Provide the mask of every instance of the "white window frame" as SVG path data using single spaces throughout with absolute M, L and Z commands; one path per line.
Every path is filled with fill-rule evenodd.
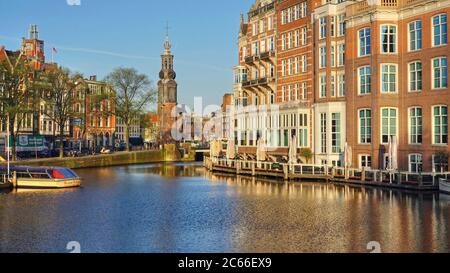
M 431 18 L 432 36 L 431 34 L 432 45 L 433 47 L 437 47 L 444 46 L 448 44 L 448 15 L 445 13 L 439 13 L 441 14 L 437 14 Z M 446 38 L 447 36 L 445 43 L 441 40 L 443 40 L 442 33 L 442 27 L 443 25 L 441 17 L 439 20 L 439 25 L 441 33 L 440 40 L 439 44 L 436 44 L 435 37 L 436 37 L 435 30 L 434 20 L 436 17 L 440 17 L 442 16 L 446 16 L 446 21 L 447 29 Z
M 399 80 L 398 76 L 399 72 L 398 68 L 398 64 L 392 63 L 384 63 L 380 64 L 380 93 L 383 94 L 398 94 L 398 90 Z M 383 91 L 383 67 L 385 66 L 389 66 L 389 69 L 390 67 L 390 66 L 394 66 L 396 71 L 395 74 L 395 92 L 389 91 Z M 388 83 L 390 88 L 391 83 L 389 78 L 389 82 Z M 389 70 L 389 76 L 390 74 L 390 68 Z
M 359 67 L 358 68 L 358 80 L 357 78 L 358 84 L 357 88 L 358 90 L 358 95 L 363 96 L 370 95 L 372 92 L 372 70 L 370 65 L 364 65 Z M 364 70 L 365 74 L 364 73 L 364 77 L 366 81 L 365 85 L 364 85 L 366 89 L 368 88 L 369 88 L 369 92 L 365 91 L 367 92 L 363 93 L 362 94 L 361 75 L 362 77 L 361 70 Z M 366 74 L 367 67 L 369 70 L 370 74 Z M 369 84 L 367 84 L 367 79 L 371 80 Z
M 438 146 L 448 146 L 449 138 L 449 127 L 448 123 L 449 119 L 449 114 L 448 109 L 449 109 L 447 105 L 433 105 L 431 109 L 432 116 L 431 114 L 432 122 L 432 144 Z M 435 120 L 436 115 L 435 117 L 434 111 L 436 107 L 440 107 L 441 109 L 439 117 L 441 117 L 441 120 L 444 116 L 442 114 L 442 107 L 446 107 L 447 109 L 447 125 L 446 123 L 447 129 L 447 143 L 437 143 L 435 137 L 436 137 L 435 130 L 435 125 L 436 127 Z M 444 134 L 442 133 L 443 125 L 445 124 L 441 124 L 440 130 L 441 130 L 440 137 L 441 141 Z
M 432 89 L 435 90 L 447 89 L 448 87 L 448 60 L 447 56 L 438 56 L 440 57 L 436 57 L 431 60 L 431 66 L 432 72 L 431 70 L 432 77 L 431 79 Z M 435 84 L 435 77 L 436 77 L 434 64 L 435 60 L 439 60 L 439 65 L 441 75 L 439 84 L 441 85 L 438 88 Z M 447 82 L 447 86 L 444 86 L 443 75 L 442 77 L 442 72 L 446 72 L 447 76 L 446 78 Z M 442 60 L 444 60 L 445 58 L 446 62 L 447 63 L 445 68 L 443 68 L 442 64 Z
M 419 173 L 423 172 L 423 155 L 419 153 L 408 154 L 408 168 L 410 173 Z M 416 161 L 414 162 L 412 161 L 412 157 L 416 157 Z M 416 168 L 414 169 L 412 168 L 412 164 L 416 164 Z M 420 170 L 419 167 L 419 166 L 421 166 Z
M 389 136 L 387 137 L 393 136 L 392 132 L 391 131 L 391 121 L 390 110 L 395 110 L 396 112 L 396 117 L 395 115 L 396 123 L 396 132 L 395 136 L 399 137 L 399 111 L 397 107 L 384 107 L 380 108 L 380 143 L 383 144 L 388 144 L 388 141 L 384 142 L 383 139 L 383 110 L 388 109 L 389 111 L 389 117 L 388 124 Z
M 372 109 L 368 108 L 360 108 L 362 109 L 358 109 L 358 126 L 357 130 L 358 134 L 358 144 L 363 145 L 371 145 L 373 140 L 373 113 Z M 366 123 L 365 127 L 366 131 L 366 132 L 363 138 L 367 140 L 367 137 L 370 136 L 370 141 L 365 141 L 366 142 L 361 141 L 363 140 L 361 129 L 362 124 L 361 121 L 362 119 L 360 114 L 364 111 L 365 115 L 364 114 L 364 119 Z M 367 124 L 369 119 L 367 116 L 367 111 L 370 111 L 370 127 Z M 367 128 L 371 128 L 370 129 L 370 134 L 367 133 Z
M 366 27 L 361 29 L 358 31 L 358 57 L 363 57 L 370 56 L 371 54 L 372 47 L 371 46 L 371 39 L 372 41 L 371 33 L 371 29 L 370 27 Z M 363 39 L 365 44 L 363 48 L 362 48 L 361 39 Z M 366 31 L 369 30 L 369 34 L 370 35 L 366 36 Z M 365 33 L 363 37 L 361 37 L 361 32 Z M 367 44 L 367 39 L 369 40 L 369 44 Z M 363 52 L 365 52 L 362 55 L 362 50 L 364 48 Z
M 408 35 L 408 50 L 409 52 L 413 52 L 421 50 L 423 47 L 423 25 L 422 20 L 418 19 L 420 20 L 415 20 L 409 23 L 408 23 L 407 27 L 408 27 L 407 31 Z M 413 49 L 411 46 L 413 42 L 411 35 L 413 33 L 415 34 L 415 38 L 414 43 L 416 48 Z M 417 28 L 417 23 L 421 24 L 420 28 Z M 411 26 L 415 26 L 413 30 L 411 30 Z M 420 34 L 420 39 L 418 39 L 418 34 Z M 419 44 L 419 40 L 420 42 L 420 47 Z
M 319 76 L 319 98 L 326 98 L 327 96 L 327 76 L 326 74 L 322 74 L 320 75 Z
M 412 106 L 407 109 L 408 113 L 408 144 L 411 145 L 422 145 L 423 143 L 423 108 L 419 106 Z M 412 126 L 412 120 L 413 116 L 411 114 L 411 110 L 415 110 L 415 114 L 414 118 L 416 119 L 416 128 L 415 141 L 413 141 Z M 421 140 L 420 142 L 418 141 L 419 133 L 419 129 L 420 127 L 421 135 Z M 417 114 L 417 110 L 419 109 L 421 110 L 421 114 L 420 118 Z M 421 124 L 419 125 L 418 121 L 419 117 L 421 121 Z
M 327 36 L 327 25 L 328 21 L 326 16 L 319 18 L 319 39 L 325 39 Z
M 358 165 L 360 169 L 361 169 L 365 168 L 366 170 L 369 169 L 369 171 L 372 167 L 372 156 L 369 154 L 359 154 L 358 157 Z M 367 165 L 368 162 L 369 157 L 370 159 L 370 167 L 364 166 L 363 166 L 362 162 L 363 164 L 363 159 L 364 157 Z
M 420 60 L 416 60 L 406 64 L 408 65 L 407 70 L 408 68 L 408 92 L 422 92 L 423 90 L 423 65 L 421 61 Z M 416 79 L 415 82 L 416 88 L 414 91 L 411 87 L 412 83 L 412 79 L 411 75 L 414 71 Z M 418 78 L 419 72 L 420 71 L 421 78 L 420 81 L 421 88 L 420 89 L 418 88 L 419 84 Z M 412 65 L 416 66 L 414 67 L 415 71 L 411 70 L 411 65 Z M 421 67 L 419 71 L 417 68 L 417 65 L 420 64 Z
M 380 25 L 380 53 L 383 54 L 397 54 L 398 50 L 398 26 L 395 24 L 384 24 Z M 388 32 L 390 27 L 394 27 L 395 31 L 394 44 L 394 52 L 383 52 L 383 29 L 384 27 L 388 27 Z M 391 41 L 388 41 L 388 49 Z M 390 35 L 389 33 L 386 35 Z
M 319 68 L 322 69 L 326 68 L 327 66 L 327 53 L 326 46 L 320 46 L 319 49 Z

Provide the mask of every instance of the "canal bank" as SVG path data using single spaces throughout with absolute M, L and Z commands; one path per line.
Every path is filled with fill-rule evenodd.
M 162 150 L 143 151 L 121 152 L 105 155 L 100 155 L 81 157 L 70 157 L 61 159 L 59 158 L 51 158 L 21 161 L 17 162 L 12 162 L 11 164 L 28 166 L 33 167 L 49 166 L 52 167 L 61 167 L 75 169 L 100 167 L 104 167 L 139 164 L 167 162 L 190 162 L 195 161 L 195 152 L 191 151 L 183 156 L 177 148 L 172 145 L 166 145 Z
M 449 179 L 450 173 L 422 173 L 394 172 L 378 170 L 332 167 L 324 165 L 302 164 L 290 164 L 267 162 L 243 161 L 205 157 L 204 162 L 204 167 L 208 170 L 217 173 L 223 173 L 253 177 L 276 179 L 293 182 L 314 181 L 318 181 L 328 183 L 369 186 L 394 189 L 418 191 L 439 191 L 439 179 Z

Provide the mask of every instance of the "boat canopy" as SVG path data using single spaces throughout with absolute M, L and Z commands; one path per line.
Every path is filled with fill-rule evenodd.
M 23 173 L 36 174 L 46 174 L 50 176 L 52 178 L 59 179 L 63 179 L 78 178 L 78 175 L 70 169 L 68 168 L 50 168 L 38 167 L 16 166 L 11 166 L 10 169 L 11 172 Z M 6 173 L 7 171 L 7 167 L 5 166 L 0 166 L 0 173 Z

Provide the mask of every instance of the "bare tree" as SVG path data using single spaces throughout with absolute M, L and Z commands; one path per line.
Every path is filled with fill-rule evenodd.
M 39 82 L 35 82 L 35 88 L 40 91 L 42 101 L 45 103 L 45 109 L 42 114 L 56 124 L 58 131 L 57 131 L 60 142 L 59 145 L 59 154 L 60 158 L 64 158 L 64 142 L 65 130 L 69 125 L 71 120 L 78 114 L 74 110 L 74 105 L 76 101 L 75 92 L 77 86 L 83 83 L 83 77 L 78 74 L 71 75 L 69 70 L 60 68 L 55 68 L 44 72 L 39 78 Z
M 124 124 L 125 142 L 127 151 L 129 151 L 129 145 L 130 127 L 133 121 L 140 118 L 141 114 L 143 114 L 147 106 L 155 101 L 156 93 L 151 82 L 145 74 L 139 74 L 137 70 L 133 68 L 117 68 L 106 77 L 106 82 L 110 84 L 115 92 L 115 96 L 114 100 L 115 106 L 115 113 L 116 117 L 120 118 Z
M 33 71 L 26 58 L 21 54 L 15 54 L 11 56 L 7 55 L 5 59 L 0 62 L 0 119 L 2 123 L 7 125 L 10 132 L 12 161 L 16 161 L 16 144 L 18 136 L 25 124 L 25 119 L 31 121 L 31 116 L 33 112 L 32 80 L 35 72 Z

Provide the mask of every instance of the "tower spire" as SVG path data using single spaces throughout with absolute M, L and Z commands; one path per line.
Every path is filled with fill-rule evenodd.
M 166 27 L 166 35 L 164 45 L 165 52 L 166 54 L 170 54 L 171 45 L 169 37 L 169 24 L 167 20 Z

